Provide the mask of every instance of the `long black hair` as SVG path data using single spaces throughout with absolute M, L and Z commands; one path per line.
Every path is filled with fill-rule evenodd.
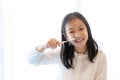
M 83 21 L 87 29 L 88 35 L 88 39 L 86 44 L 87 44 L 88 55 L 89 61 L 93 63 L 93 60 L 96 55 L 97 55 L 98 51 L 98 46 L 94 39 L 93 39 L 90 27 L 87 21 L 83 15 L 78 12 L 74 12 L 67 14 L 64 18 L 62 24 L 61 33 L 62 41 L 66 41 L 67 39 L 66 31 L 65 27 L 67 23 L 73 19 L 77 18 Z M 68 42 L 69 43 L 62 44 L 60 57 L 63 64 L 66 68 L 74 68 L 73 64 L 74 52 L 74 45 L 73 47 L 72 43 Z

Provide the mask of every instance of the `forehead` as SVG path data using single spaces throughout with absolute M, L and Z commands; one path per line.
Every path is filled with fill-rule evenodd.
M 81 27 L 85 27 L 85 26 L 84 22 L 80 19 L 79 18 L 75 18 L 71 20 L 66 24 L 66 28 L 72 28 Z

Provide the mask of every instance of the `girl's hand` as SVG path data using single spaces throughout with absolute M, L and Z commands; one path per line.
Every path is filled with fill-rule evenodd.
M 60 42 L 54 38 L 52 38 L 47 42 L 46 47 L 48 48 L 52 48 L 53 49 L 57 47 L 58 46 L 60 46 L 61 42 Z
M 58 46 L 60 46 L 61 42 L 60 42 L 54 38 L 52 38 L 44 45 L 39 45 L 36 47 L 36 51 L 40 51 L 39 52 L 43 51 L 47 48 L 51 48 L 54 49 Z

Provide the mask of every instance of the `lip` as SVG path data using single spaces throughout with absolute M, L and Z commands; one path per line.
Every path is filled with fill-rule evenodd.
M 75 39 L 74 42 L 79 43 L 80 43 L 85 39 L 83 38 L 78 38 L 80 39 Z

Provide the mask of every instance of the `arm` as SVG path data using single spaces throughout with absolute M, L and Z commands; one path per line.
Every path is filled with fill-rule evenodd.
M 101 53 L 102 54 L 98 55 L 100 57 L 99 60 L 96 73 L 95 76 L 95 80 L 107 80 L 107 63 L 105 54 Z
M 32 50 L 28 56 L 28 62 L 33 65 L 34 65 L 49 64 L 54 63 L 58 61 L 60 51 L 60 47 L 57 48 L 57 46 L 60 46 L 60 42 L 55 39 L 50 39 L 47 43 L 46 45 L 37 46 L 34 50 Z
M 28 63 L 36 66 L 39 65 L 48 64 L 52 64 L 57 62 L 59 58 L 60 48 L 58 48 L 53 50 L 51 49 L 47 49 L 43 51 L 39 52 L 40 51 L 33 50 L 29 53 L 28 58 Z

